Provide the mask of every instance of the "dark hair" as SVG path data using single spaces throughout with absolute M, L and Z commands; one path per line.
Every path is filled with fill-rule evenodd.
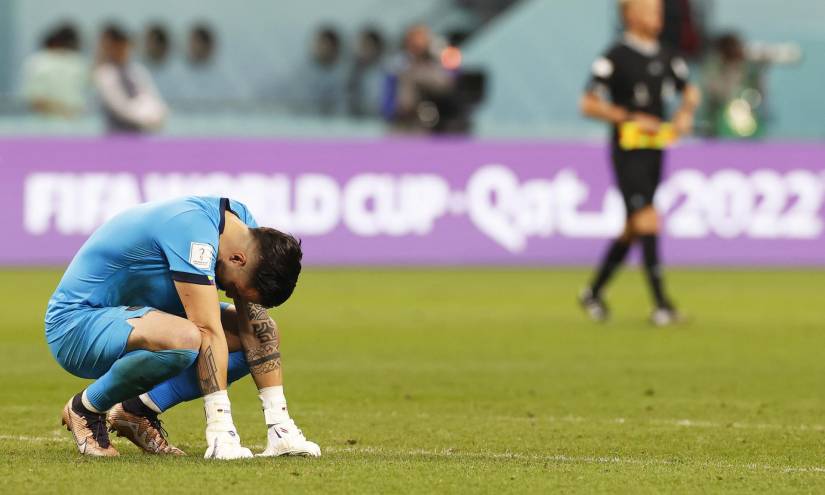
M 146 30 L 146 34 L 147 38 L 152 38 L 159 43 L 165 46 L 169 47 L 169 37 L 167 28 L 163 24 L 159 23 L 154 23 L 147 26 Z
M 317 30 L 316 36 L 320 39 L 322 39 L 329 43 L 336 49 L 340 48 L 341 43 L 341 39 L 339 34 L 337 30 L 332 26 L 323 26 Z
M 269 308 L 281 305 L 290 297 L 293 292 L 300 274 L 302 256 L 301 241 L 292 236 L 271 228 L 261 227 L 250 229 L 258 245 L 259 253 L 259 260 L 252 279 L 252 284 L 259 294 L 261 304 Z
M 128 32 L 119 25 L 114 23 L 107 23 L 102 30 L 102 36 L 112 41 L 118 43 L 130 43 L 130 38 Z
M 384 41 L 383 37 L 381 33 L 377 28 L 370 26 L 362 30 L 361 35 L 362 38 L 365 39 L 374 44 L 379 52 L 383 51 L 384 45 Z
M 193 26 L 189 35 L 195 38 L 199 41 L 210 47 L 214 46 L 215 38 L 214 32 L 210 26 L 204 23 L 198 23 Z
M 716 39 L 715 46 L 716 50 L 727 60 L 740 60 L 744 58 L 744 49 L 742 41 L 739 35 L 734 32 L 727 32 L 722 34 Z
M 43 45 L 50 48 L 60 48 L 72 50 L 78 50 L 80 47 L 80 39 L 77 28 L 72 23 L 67 21 L 62 23 L 49 32 L 44 40 Z

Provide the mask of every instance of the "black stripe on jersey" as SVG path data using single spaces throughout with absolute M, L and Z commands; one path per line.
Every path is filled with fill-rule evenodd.
M 220 198 L 219 219 L 219 234 L 223 233 L 225 226 L 225 213 L 227 210 L 231 211 L 228 198 Z
M 228 211 L 237 217 L 240 218 L 238 214 L 231 209 L 230 199 L 226 198 L 220 198 L 220 207 L 219 234 L 223 233 L 225 226 L 225 212 Z
M 171 271 L 172 279 L 179 282 L 190 283 L 202 285 L 215 285 L 214 279 L 202 274 L 196 274 L 185 272 L 175 271 Z

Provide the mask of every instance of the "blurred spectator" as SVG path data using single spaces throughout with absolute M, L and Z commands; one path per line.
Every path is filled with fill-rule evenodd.
M 250 93 L 248 85 L 237 70 L 222 63 L 222 59 L 218 55 L 219 38 L 210 25 L 200 21 L 191 27 L 187 39 L 185 64 L 177 64 L 170 79 L 176 85 L 170 88 L 168 98 L 178 106 L 185 107 L 191 110 L 201 110 L 229 105 L 248 100 Z
M 453 78 L 431 51 L 432 37 L 430 29 L 423 25 L 416 25 L 409 29 L 404 36 L 404 52 L 396 64 L 389 80 L 384 107 L 384 115 L 392 121 L 398 130 L 413 132 L 430 132 L 438 126 L 445 105 L 449 105 L 449 100 L 453 87 Z
M 764 81 L 767 68 L 772 64 L 784 64 L 797 62 L 801 56 L 797 45 L 774 45 L 770 46 L 756 45 L 746 46 L 736 33 L 725 33 L 717 38 L 714 47 L 702 69 L 702 89 L 706 96 L 705 113 L 707 135 L 719 137 L 755 137 L 761 134 L 766 116 L 766 94 Z
M 147 25 L 145 32 L 144 39 L 144 58 L 148 65 L 163 65 L 167 63 L 168 57 L 171 50 L 171 46 L 168 31 L 165 26 L 158 23 Z
M 326 26 L 319 29 L 314 36 L 310 49 L 310 61 L 298 70 L 287 93 L 292 95 L 292 103 L 293 109 L 301 113 L 324 115 L 339 115 L 344 112 L 346 105 L 346 77 L 345 68 L 341 62 L 341 38 L 336 29 Z
M 202 23 L 192 27 L 189 35 L 187 56 L 191 65 L 196 66 L 208 65 L 213 62 L 216 49 L 215 48 L 216 41 L 212 28 Z
M 696 0 L 664 0 L 664 23 L 659 38 L 664 44 L 675 49 L 683 56 L 689 58 L 698 57 L 703 51 L 703 47 L 705 34 L 704 29 L 704 7 L 703 2 Z
M 76 27 L 67 23 L 57 27 L 46 35 L 40 50 L 29 57 L 24 66 L 22 89 L 23 96 L 33 111 L 48 115 L 71 117 L 83 112 L 86 104 L 86 92 L 89 82 L 88 65 L 79 52 L 80 42 Z
M 143 38 L 143 59 L 161 95 L 167 98 L 175 92 L 178 86 L 176 82 L 177 73 L 175 61 L 171 58 L 172 44 L 169 31 L 165 25 L 159 22 L 155 22 L 146 26 Z
M 385 44 L 382 35 L 374 28 L 367 28 L 360 33 L 355 52 L 355 59 L 348 83 L 349 113 L 355 116 L 363 116 L 378 117 L 381 113 L 381 106 L 386 76 L 383 65 L 383 59 Z
M 167 108 L 157 91 L 148 72 L 143 66 L 130 61 L 131 51 L 131 42 L 127 33 L 118 26 L 112 24 L 106 26 L 102 32 L 99 43 L 99 60 L 93 74 L 94 84 L 99 94 L 109 131 L 125 133 L 157 130 L 161 128 L 167 115 Z

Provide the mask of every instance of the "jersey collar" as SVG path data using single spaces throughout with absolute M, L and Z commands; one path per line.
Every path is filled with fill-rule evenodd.
M 648 41 L 642 40 L 632 34 L 633 33 L 625 32 L 623 39 L 624 44 L 644 55 L 651 56 L 657 55 L 660 49 L 660 44 L 655 41 Z

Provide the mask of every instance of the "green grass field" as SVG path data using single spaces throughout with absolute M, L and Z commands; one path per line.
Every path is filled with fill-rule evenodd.
M 58 420 L 64 402 L 87 383 L 62 371 L 50 356 L 43 338 L 42 315 L 47 300 L 61 273 L 55 270 L 0 270 L 0 379 L 4 399 L 0 405 L 0 483 L 3 493 L 69 493 L 129 489 L 137 493 L 280 493 L 513 492 L 518 493 L 825 492 L 825 271 L 673 271 L 668 282 L 693 322 L 677 329 L 657 330 L 647 325 L 648 299 L 639 272 L 625 271 L 609 291 L 615 319 L 603 327 L 586 322 L 572 301 L 587 275 L 584 270 L 307 270 L 292 301 L 272 313 L 282 328 L 286 388 L 292 414 L 309 438 L 323 446 L 321 459 L 260 459 L 238 462 L 204 462 L 203 413 L 198 400 L 164 414 L 172 441 L 190 453 L 187 458 L 158 458 L 142 455 L 124 440 L 114 439 L 122 457 L 102 460 L 80 458 Z M 247 377 L 230 389 L 235 420 L 245 444 L 261 450 L 266 435 L 253 384 Z

